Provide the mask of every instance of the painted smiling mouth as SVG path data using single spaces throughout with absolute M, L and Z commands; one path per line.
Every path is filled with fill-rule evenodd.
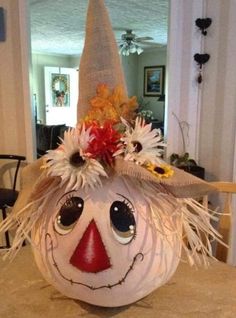
M 45 237 L 46 245 L 47 247 L 47 239 L 51 240 L 49 242 L 51 250 L 51 256 L 53 261 L 53 265 L 57 271 L 60 276 L 65 280 L 67 281 L 72 285 L 80 285 L 88 288 L 91 290 L 105 289 L 104 288 L 110 289 L 116 286 L 121 285 L 124 283 L 131 270 L 133 270 L 135 263 L 140 260 L 141 261 L 143 261 L 144 257 L 143 253 L 138 253 L 134 256 L 130 266 L 129 267 L 125 274 L 120 280 L 115 283 L 111 284 L 103 285 L 96 287 L 76 281 L 65 276 L 61 271 L 57 263 L 56 262 L 55 257 L 53 251 L 54 250 L 53 241 L 51 235 L 48 233 L 46 233 Z

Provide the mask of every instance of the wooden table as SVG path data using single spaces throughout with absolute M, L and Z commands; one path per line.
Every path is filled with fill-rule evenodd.
M 176 317 L 187 318 L 193 317 L 198 318 L 236 318 L 236 268 L 227 265 L 219 262 L 213 262 L 210 268 L 207 269 L 201 268 L 197 270 L 184 263 L 180 264 L 177 271 L 169 283 L 158 289 L 147 297 L 132 305 L 118 308 L 103 308 L 90 305 L 64 297 L 51 286 L 47 284 L 36 267 L 29 246 L 22 248 L 17 257 L 12 263 L 0 261 L 0 318 L 75 318 L 79 317 L 92 318 L 108 318 L 112 317 L 117 318 L 174 318 Z

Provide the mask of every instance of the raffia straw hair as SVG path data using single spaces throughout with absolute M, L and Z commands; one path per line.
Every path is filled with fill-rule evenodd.
M 35 186 L 28 203 L 22 208 L 20 210 L 16 209 L 11 212 L 7 218 L 1 224 L 0 229 L 0 233 L 4 233 L 8 230 L 14 230 L 15 234 L 11 248 L 9 248 L 4 256 L 4 259 L 9 257 L 10 260 L 13 260 L 17 253 L 21 248 L 24 241 L 25 240 L 29 241 L 32 245 L 30 234 L 39 219 L 42 218 L 45 211 L 44 207 L 48 200 L 58 189 L 59 179 L 57 178 L 48 178 L 43 174 Z
M 182 243 L 183 250 L 185 251 L 190 265 L 196 264 L 197 265 L 203 264 L 208 265 L 209 261 L 208 256 L 212 257 L 211 240 L 216 240 L 222 243 L 219 235 L 209 222 L 217 217 L 213 215 L 194 199 L 180 199 L 176 198 L 170 193 L 164 191 L 162 186 L 149 181 L 128 177 L 130 176 L 121 176 L 128 189 L 135 188 L 145 199 L 149 207 L 146 217 L 143 212 L 137 211 L 141 217 L 146 218 L 148 222 L 154 224 L 154 228 L 162 238 L 168 242 L 168 237 L 167 233 L 175 234 Z M 12 246 L 4 256 L 13 259 L 21 247 L 24 240 L 26 239 L 30 242 L 30 233 L 40 218 L 44 217 L 46 204 L 60 186 L 60 178 L 51 178 L 43 174 L 34 189 L 27 205 L 23 208 L 15 212 L 14 210 L 9 216 L 1 225 L 0 232 L 4 232 L 11 229 L 15 229 L 16 231 Z M 166 219 L 171 221 L 166 223 Z
M 212 249 L 211 242 L 215 240 L 225 245 L 222 241 L 220 235 L 211 224 L 211 221 L 217 221 L 218 219 L 215 211 L 211 211 L 207 209 L 197 201 L 191 198 L 176 198 L 171 194 L 163 193 L 162 189 L 159 189 L 159 185 L 154 184 L 151 182 L 124 177 L 125 182 L 131 187 L 135 187 L 146 200 L 150 208 L 150 214 L 149 218 L 150 222 L 154 222 L 157 232 L 164 237 L 162 238 L 168 241 L 168 239 L 163 228 L 167 227 L 165 221 L 166 216 L 170 219 L 172 223 L 168 223 L 168 230 L 177 235 L 182 243 L 182 247 L 185 252 L 188 261 L 190 265 L 202 265 L 209 266 L 209 257 L 214 258 Z M 179 229 L 178 222 L 180 222 L 181 229 Z

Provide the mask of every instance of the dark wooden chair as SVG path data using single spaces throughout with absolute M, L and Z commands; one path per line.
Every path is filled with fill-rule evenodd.
M 16 186 L 18 174 L 21 162 L 22 161 L 26 160 L 26 157 L 17 155 L 0 154 L 0 159 L 3 159 L 7 161 L 11 160 L 15 160 L 14 173 L 13 186 L 10 188 L 1 188 L 0 186 L 0 209 L 2 212 L 2 216 L 3 220 L 6 219 L 7 215 L 7 210 L 6 212 L 7 207 L 12 207 L 16 201 L 16 200 L 18 196 L 18 191 L 16 190 Z M 0 246 L 0 248 L 8 248 L 10 247 L 10 243 L 9 234 L 7 230 L 5 233 L 6 246 Z
M 63 137 L 64 133 L 69 127 L 68 128 L 65 124 L 59 125 L 50 125 L 38 124 L 37 122 L 36 127 L 36 134 L 37 154 L 37 158 L 39 158 L 44 155 L 46 154 L 47 150 L 54 149 L 56 149 L 61 142 L 60 141 L 60 137 L 64 138 Z

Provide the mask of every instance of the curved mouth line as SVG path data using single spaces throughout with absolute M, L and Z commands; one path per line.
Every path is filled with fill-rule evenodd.
M 63 274 L 60 269 L 57 263 L 56 262 L 55 257 L 53 251 L 54 248 L 52 238 L 50 234 L 48 233 L 47 232 L 45 236 L 45 240 L 46 242 L 48 237 L 50 240 L 49 244 L 50 244 L 52 260 L 53 260 L 53 265 L 57 271 L 60 276 L 65 280 L 67 281 L 72 285 L 76 284 L 77 285 L 81 285 L 88 288 L 92 290 L 96 290 L 105 288 L 110 289 L 116 286 L 121 285 L 124 283 L 127 277 L 130 272 L 134 267 L 135 264 L 138 260 L 143 261 L 144 257 L 143 253 L 138 253 L 134 256 L 130 266 L 129 267 L 125 274 L 120 280 L 113 284 L 102 285 L 97 287 L 83 283 L 75 281 L 72 279 L 70 279 Z

